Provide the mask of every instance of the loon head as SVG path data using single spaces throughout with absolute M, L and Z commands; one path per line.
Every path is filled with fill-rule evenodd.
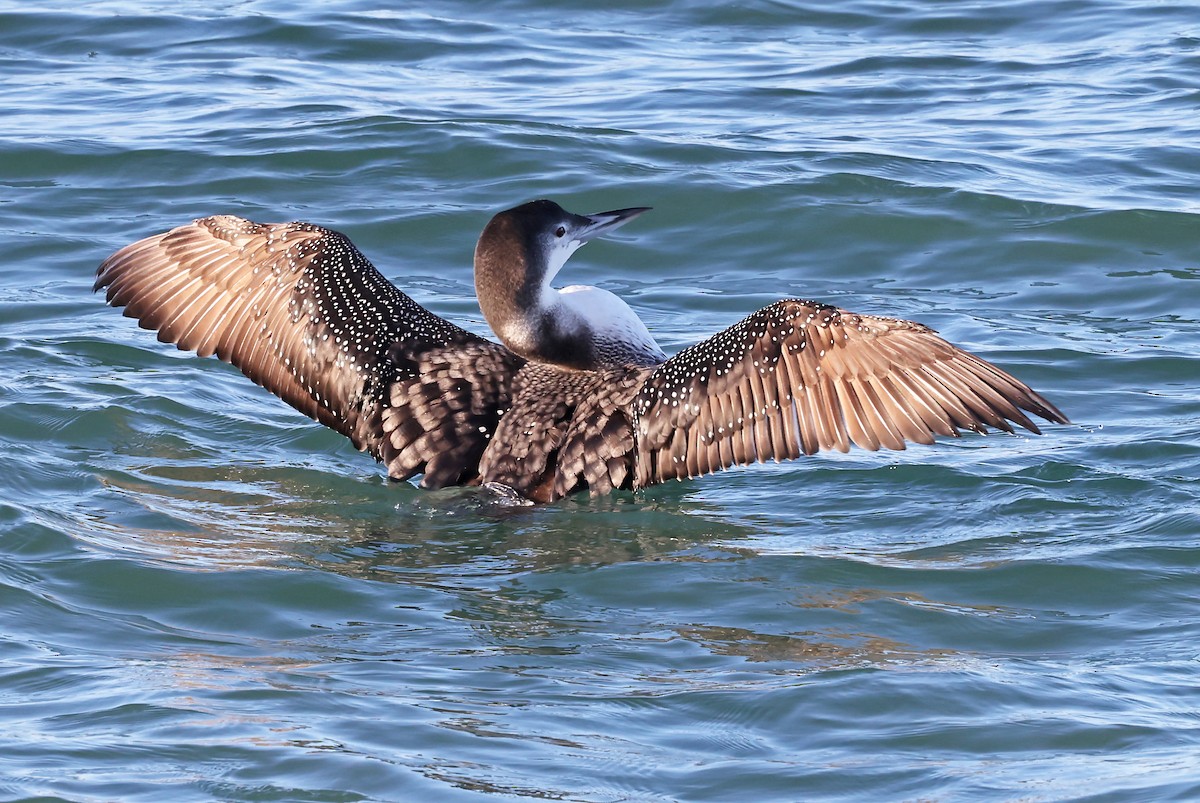
M 496 214 L 485 227 L 477 244 L 474 260 L 475 287 L 482 312 L 496 335 L 511 349 L 525 358 L 573 368 L 592 368 L 598 366 L 597 344 L 605 340 L 610 323 L 617 323 L 617 333 L 623 333 L 625 311 L 636 320 L 636 315 L 614 296 L 604 301 L 609 307 L 601 310 L 581 309 L 579 303 L 584 297 L 572 298 L 549 285 L 572 254 L 585 243 L 620 226 L 647 211 L 650 207 L 636 207 L 586 215 L 572 214 L 551 200 L 535 200 Z M 614 317 L 613 300 L 626 311 L 617 309 Z M 573 290 L 596 290 L 592 288 L 569 288 Z M 638 320 L 637 325 L 644 333 L 645 327 Z

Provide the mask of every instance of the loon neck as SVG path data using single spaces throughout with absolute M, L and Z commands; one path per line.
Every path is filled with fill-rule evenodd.
M 634 311 L 614 294 L 593 287 L 570 287 L 560 291 L 550 286 L 561 267 L 597 226 L 614 226 L 608 217 L 619 221 L 643 210 L 626 210 L 589 217 L 572 215 L 551 202 L 535 202 L 498 214 L 487 224 L 476 246 L 474 262 L 477 299 L 488 323 L 505 346 L 526 359 L 570 369 L 590 370 L 625 364 L 650 365 L 666 358 Z
M 529 360 L 552 364 L 564 368 L 585 370 L 598 367 L 595 332 L 585 319 L 567 304 L 560 292 L 544 285 L 534 302 L 493 326 L 496 333 L 509 348 Z
M 586 321 L 566 304 L 559 292 L 550 287 L 544 266 L 535 266 L 532 271 L 527 263 L 528 251 L 514 253 L 512 249 L 488 248 L 488 241 L 500 238 L 481 238 L 475 254 L 475 283 L 478 302 L 486 320 L 499 339 L 510 349 L 528 360 L 549 363 L 569 368 L 585 369 L 593 366 L 592 333 Z
M 667 358 L 643 323 L 624 301 L 608 291 L 588 286 L 573 286 L 557 290 L 545 285 L 530 305 L 518 308 L 505 317 L 489 318 L 489 323 L 503 343 L 515 352 L 529 360 L 576 370 L 596 370 L 625 365 L 655 366 Z

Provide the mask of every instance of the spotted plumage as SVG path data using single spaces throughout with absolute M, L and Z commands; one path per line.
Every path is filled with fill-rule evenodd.
M 344 235 L 306 223 L 264 225 L 229 216 L 208 217 L 132 244 L 107 259 L 99 269 L 95 288 L 107 288 L 107 299 L 146 328 L 157 330 L 159 339 L 203 356 L 217 355 L 297 409 L 346 436 L 387 465 L 390 476 L 403 480 L 420 473 L 427 488 L 477 480 L 477 463 L 509 402 L 508 387 L 524 359 L 425 310 L 384 278 Z
M 903 320 L 859 315 L 813 301 L 786 299 L 767 306 L 714 337 L 686 349 L 657 368 L 639 392 L 634 408 L 638 446 L 637 485 L 643 486 L 673 478 L 694 477 L 734 464 L 790 459 L 824 450 L 848 451 L 851 442 L 866 449 L 905 449 L 905 442 L 932 443 L 934 435 L 957 437 L 961 428 L 983 433 L 988 425 L 1012 433 L 1010 420 L 1041 434 L 1023 410 L 1060 423 L 1067 420 L 1052 404 L 1004 371 L 946 342 L 927 326 Z
M 788 299 L 767 306 L 726 330 L 667 359 L 639 319 L 618 297 L 595 288 L 553 289 L 549 283 L 578 245 L 646 211 L 642 208 L 577 216 L 546 200 L 500 212 L 485 229 L 476 250 L 476 287 L 486 317 L 505 345 L 485 340 L 427 311 L 385 279 L 345 236 L 309 223 L 259 224 L 228 215 L 205 218 L 124 247 L 99 266 L 95 289 L 107 288 L 107 301 L 180 348 L 223 359 L 297 409 L 337 431 L 384 463 L 395 480 L 421 475 L 425 488 L 484 482 L 501 484 L 534 501 L 553 500 L 587 487 L 595 494 L 705 474 L 736 464 L 793 458 L 825 449 L 904 449 L 906 442 L 931 443 L 935 435 L 957 436 L 960 430 L 1012 429 L 1009 420 L 1038 433 L 1027 412 L 1059 423 L 1067 420 L 1054 406 L 1003 370 L 950 344 L 919 323 L 852 313 L 816 302 Z

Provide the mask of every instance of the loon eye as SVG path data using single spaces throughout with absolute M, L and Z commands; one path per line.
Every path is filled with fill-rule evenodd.
M 566 231 L 565 227 L 559 226 L 555 231 L 555 236 L 559 238 L 563 237 L 565 235 Z

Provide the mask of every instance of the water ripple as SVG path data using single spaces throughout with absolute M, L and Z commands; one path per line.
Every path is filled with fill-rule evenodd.
M 0 266 L 0 434 L 5 492 L 0 495 L 0 789 L 9 798 L 347 800 L 543 797 L 571 800 L 788 799 L 939 798 L 1196 797 L 1196 570 L 1200 563 L 1200 389 L 1197 378 L 1197 58 L 1200 29 L 1186 5 L 1060 0 L 985 6 L 893 2 L 610 5 L 503 2 L 479 11 L 439 2 L 413 9 L 242 2 L 229 9 L 188 1 L 0 11 L 0 236 L 7 258 Z M 471 488 L 429 492 L 387 482 L 373 462 L 221 365 L 164 348 L 89 292 L 96 263 L 124 243 L 211 212 L 312 220 L 342 229 L 399 285 L 436 311 L 485 334 L 470 273 L 474 236 L 494 210 L 547 194 L 580 211 L 644 204 L 656 210 L 618 238 L 585 248 L 563 274 L 624 295 L 673 351 L 785 294 L 920 320 L 1032 382 L 1078 423 L 1036 436 L 971 436 L 901 453 L 830 455 L 605 498 L 518 510 Z

